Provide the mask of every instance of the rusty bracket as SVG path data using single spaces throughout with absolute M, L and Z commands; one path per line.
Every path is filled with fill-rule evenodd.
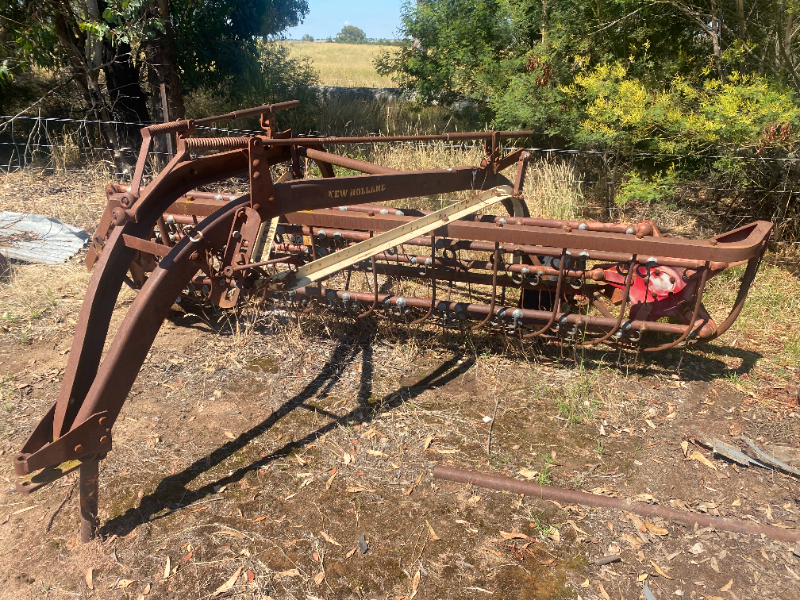
M 88 270 L 91 270 L 102 252 L 109 234 L 115 225 L 115 212 L 124 211 L 122 207 L 116 191 L 112 185 L 106 187 L 107 204 L 103 214 L 92 238 L 85 261 Z
M 43 446 L 40 445 L 45 430 L 52 433 L 52 424 L 55 404 L 32 433 L 22 450 L 15 458 L 14 463 L 15 474 L 20 477 L 28 475 L 40 469 L 44 469 L 93 455 L 104 454 L 111 450 L 112 442 L 109 415 L 107 411 L 96 413 L 61 437 Z
M 249 156 L 250 198 L 250 206 L 257 211 L 275 201 L 275 190 L 273 185 L 269 163 L 266 156 L 265 148 L 260 138 L 254 137 L 249 140 L 248 148 Z
M 18 480 L 16 487 L 17 494 L 28 495 L 80 468 L 82 465 L 104 459 L 106 455 L 106 453 L 88 455 L 82 458 L 67 461 L 55 466 L 46 468 L 31 475 L 26 476 Z
M 147 240 L 126 234 L 123 234 L 123 239 L 126 246 L 144 253 L 151 254 L 157 257 L 162 258 L 168 254 L 171 247 L 166 245 Z

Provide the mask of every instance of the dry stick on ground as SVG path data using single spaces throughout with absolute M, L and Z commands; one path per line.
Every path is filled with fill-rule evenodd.
M 492 434 L 493 426 L 495 421 L 499 403 L 499 397 L 496 396 L 496 387 L 495 389 L 495 394 L 496 400 L 493 414 L 491 420 L 489 424 L 489 430 L 487 442 L 487 457 L 491 459 L 491 446 Z
M 68 500 L 70 499 L 75 487 L 75 480 L 73 480 L 64 498 L 60 504 L 56 508 L 51 516 L 49 521 L 45 529 L 45 533 L 49 533 L 50 530 L 56 517 L 59 513 Z

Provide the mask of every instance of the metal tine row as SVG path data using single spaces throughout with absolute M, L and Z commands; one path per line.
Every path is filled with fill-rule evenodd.
M 577 346 L 592 346 L 609 341 L 639 343 L 647 325 L 640 326 L 639 331 L 631 330 L 625 317 L 630 305 L 630 291 L 638 269 L 645 269 L 639 276 L 649 280 L 651 266 L 638 264 L 638 257 L 634 254 L 625 267 L 624 285 L 613 325 L 599 335 L 590 337 L 589 320 L 578 319 L 567 329 L 566 314 L 560 310 L 567 278 L 572 278 L 571 287 L 585 289 L 587 274 L 593 271 L 572 258 L 568 249 L 562 248 L 558 269 L 539 267 L 518 267 L 514 283 L 522 283 L 531 269 L 540 269 L 533 276 L 537 286 L 545 278 L 556 272 L 554 300 L 544 325 L 527 332 L 515 315 L 519 312 L 505 307 L 506 284 L 502 290 L 501 309 L 497 309 L 499 269 L 518 266 L 503 263 L 500 244 L 496 243 L 491 262 L 457 260 L 454 251 L 449 258 L 437 257 L 436 252 L 438 246 L 435 234 L 430 234 L 431 253 L 421 270 L 430 280 L 431 298 L 424 301 L 423 315 L 406 322 L 410 325 L 419 325 L 441 313 L 443 320 L 458 321 L 463 314 L 449 315 L 439 307 L 437 280 L 454 266 L 466 271 L 475 266 L 483 270 L 490 264 L 492 279 L 488 312 L 478 323 L 470 327 L 470 331 L 476 331 L 490 324 L 506 333 L 513 333 L 524 339 L 547 337 L 569 338 Z M 388 317 L 402 317 L 412 312 L 407 299 L 401 295 L 395 297 L 393 306 L 390 295 L 380 301 L 378 273 L 378 257 L 374 256 L 369 260 L 373 289 L 369 308 L 355 317 L 362 318 L 374 315 L 382 302 Z M 696 320 L 702 306 L 702 297 L 709 270 L 707 265 L 701 270 L 699 283 L 692 298 L 693 308 L 690 323 L 682 327 L 677 339 L 651 348 L 666 349 L 681 345 L 693 332 Z M 402 254 L 395 252 L 381 254 L 388 273 L 390 255 L 397 264 L 404 262 L 418 265 L 420 257 Z M 611 313 L 596 298 L 594 304 L 605 316 L 612 317 Z M 437 271 L 437 264 L 449 267 L 443 272 Z M 345 292 L 349 291 L 351 270 L 349 272 Z M 348 293 L 343 303 L 350 302 Z M 544 289 L 553 289 L 550 285 L 545 284 Z M 320 250 L 312 250 L 315 256 Z M 511 324 L 507 315 L 511 312 Z M 529 272 L 521 275 L 522 270 Z

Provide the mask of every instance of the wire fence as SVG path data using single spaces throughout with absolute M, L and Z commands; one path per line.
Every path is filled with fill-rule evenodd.
M 794 253 L 800 246 L 800 158 L 791 157 L 743 156 L 710 153 L 698 155 L 640 152 L 624 154 L 597 150 L 532 147 L 527 149 L 536 159 L 551 160 L 557 157 L 571 163 L 577 177 L 553 182 L 578 186 L 582 195 L 591 200 L 585 210 L 600 214 L 602 219 L 620 217 L 625 211 L 616 202 L 627 172 L 641 164 L 652 170 L 663 164 L 685 161 L 712 163 L 721 159 L 742 160 L 755 175 L 756 185 L 741 186 L 722 182 L 719 176 L 700 183 L 684 183 L 676 187 L 660 186 L 675 196 L 669 209 L 673 216 L 685 216 L 728 227 L 741 225 L 749 220 L 768 220 L 774 222 L 776 233 L 772 245 L 779 253 Z M 0 115 L 0 171 L 30 170 L 84 173 L 102 168 L 106 176 L 123 180 L 131 177 L 134 160 L 140 151 L 131 134 L 152 122 L 103 121 L 87 119 Z M 263 133 L 252 129 L 204 126 L 197 128 L 200 135 L 235 136 Z M 106 145 L 101 127 L 112 126 L 120 142 L 115 150 Z M 157 138 L 150 154 L 163 162 L 169 155 L 165 143 Z M 483 147 L 467 142 L 448 142 L 443 145 L 456 150 L 470 150 Z M 370 144 L 354 144 L 344 150 L 351 153 L 369 152 Z M 387 142 L 397 146 L 421 146 L 430 142 Z M 776 261 L 799 265 L 800 261 Z

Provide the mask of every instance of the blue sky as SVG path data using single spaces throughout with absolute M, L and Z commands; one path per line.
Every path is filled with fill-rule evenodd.
M 304 22 L 297 26 L 286 31 L 286 38 L 297 39 L 308 33 L 317 39 L 335 36 L 345 24 L 355 25 L 365 31 L 368 38 L 395 38 L 400 22 L 400 11 L 403 0 L 308 0 L 309 12 Z

